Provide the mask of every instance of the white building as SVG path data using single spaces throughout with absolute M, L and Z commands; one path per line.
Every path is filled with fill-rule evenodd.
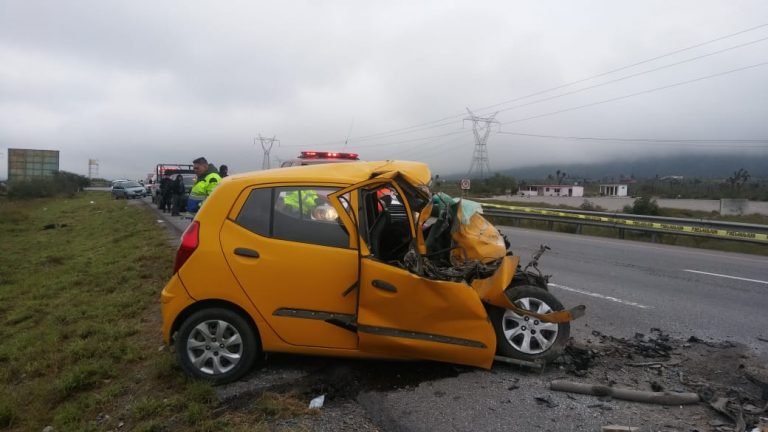
M 628 196 L 628 185 L 624 184 L 603 184 L 599 186 L 599 196 L 620 197 L 624 197 Z
M 519 193 L 522 196 L 557 196 L 578 197 L 582 197 L 584 193 L 584 189 L 582 186 L 568 185 L 530 185 L 525 188 L 520 190 Z

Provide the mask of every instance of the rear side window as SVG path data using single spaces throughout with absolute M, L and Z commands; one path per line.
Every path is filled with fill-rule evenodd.
M 327 196 L 337 190 L 336 188 L 302 186 L 304 187 L 290 187 L 255 189 L 250 194 L 236 220 L 239 225 L 257 234 L 278 239 L 334 247 L 349 248 L 349 237 L 342 225 L 335 210 L 329 203 Z
M 270 229 L 270 224 L 273 188 L 264 188 L 260 189 L 254 189 L 250 194 L 239 214 L 236 220 L 236 223 L 252 232 L 265 236 L 271 236 Z
M 294 187 L 292 188 L 276 188 L 274 198 L 273 225 L 273 237 L 281 239 L 334 247 L 349 247 L 349 237 L 339 221 L 337 212 L 329 203 L 327 196 L 338 189 L 332 188 L 310 187 Z

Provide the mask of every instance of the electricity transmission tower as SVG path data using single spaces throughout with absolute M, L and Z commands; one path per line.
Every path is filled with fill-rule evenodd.
M 468 176 L 483 179 L 491 173 L 489 162 L 488 153 L 486 144 L 491 131 L 491 126 L 493 123 L 500 124 L 494 118 L 498 111 L 489 117 L 480 117 L 475 115 L 468 107 L 467 109 L 470 117 L 463 119 L 473 121 L 473 131 L 475 140 L 475 144 L 472 161 L 469 169 Z M 480 123 L 484 123 L 484 127 L 479 126 Z
M 99 164 L 98 160 L 94 159 L 89 159 L 88 162 L 88 170 L 89 176 L 88 174 L 89 179 L 97 178 L 99 174 L 98 175 L 99 168 Z
M 258 141 L 259 139 L 263 151 L 262 170 L 270 169 L 270 152 L 274 143 L 277 142 L 279 146 L 280 141 L 275 139 L 275 135 L 271 138 L 267 138 L 263 137 L 259 134 Z M 256 138 L 254 138 L 254 145 L 256 145 Z

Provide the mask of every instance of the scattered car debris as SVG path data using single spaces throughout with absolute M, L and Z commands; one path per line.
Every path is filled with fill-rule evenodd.
M 703 340 L 695 336 L 690 336 L 687 342 L 692 343 L 696 343 L 703 344 L 710 347 L 715 348 L 731 348 L 736 345 L 729 341 L 722 341 L 718 342 L 708 341 Z
M 310 401 L 309 405 L 309 409 L 319 409 L 323 407 L 325 399 L 325 395 L 321 395 L 319 396 L 314 398 Z
M 574 382 L 566 385 L 581 386 L 575 393 L 597 395 L 603 403 L 611 398 L 624 399 L 612 393 L 624 391 L 632 392 L 632 398 L 626 400 L 638 400 L 634 397 L 655 398 L 665 396 L 689 398 L 688 404 L 702 402 L 702 406 L 712 410 L 712 415 L 723 415 L 719 422 L 712 430 L 750 432 L 759 424 L 760 418 L 768 413 L 768 370 L 764 363 L 750 354 L 751 347 L 727 341 L 704 340 L 694 336 L 684 339 L 674 339 L 660 329 L 653 328 L 648 334 L 638 333 L 628 339 L 610 336 L 594 330 L 586 341 L 577 343 L 571 340 L 555 363 L 559 369 L 579 378 L 588 377 L 593 378 L 595 384 Z M 588 408 L 606 409 L 604 404 L 596 402 Z M 644 386 L 653 391 L 639 391 Z M 556 383 L 551 389 L 558 390 Z
M 601 385 L 586 384 L 559 380 L 555 380 L 550 383 L 550 388 L 555 391 L 569 392 L 573 393 L 586 394 L 597 396 L 609 396 L 618 399 L 647 403 L 666 405 L 682 405 L 698 403 L 700 399 L 698 394 L 694 393 L 660 392 L 652 392 L 613 387 Z
M 544 405 L 548 407 L 549 408 L 553 408 L 558 406 L 558 404 L 553 401 L 549 396 L 538 396 L 534 398 L 536 402 L 540 405 Z
M 635 432 L 640 431 L 640 428 L 636 427 L 625 426 L 611 425 L 607 425 L 609 426 L 604 426 L 601 428 L 601 432 Z

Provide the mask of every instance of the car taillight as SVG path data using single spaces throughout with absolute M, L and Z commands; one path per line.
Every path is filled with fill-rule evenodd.
M 196 249 L 199 243 L 199 221 L 193 221 L 186 229 L 182 235 L 180 245 L 177 252 L 173 273 L 176 274 L 186 261 Z

